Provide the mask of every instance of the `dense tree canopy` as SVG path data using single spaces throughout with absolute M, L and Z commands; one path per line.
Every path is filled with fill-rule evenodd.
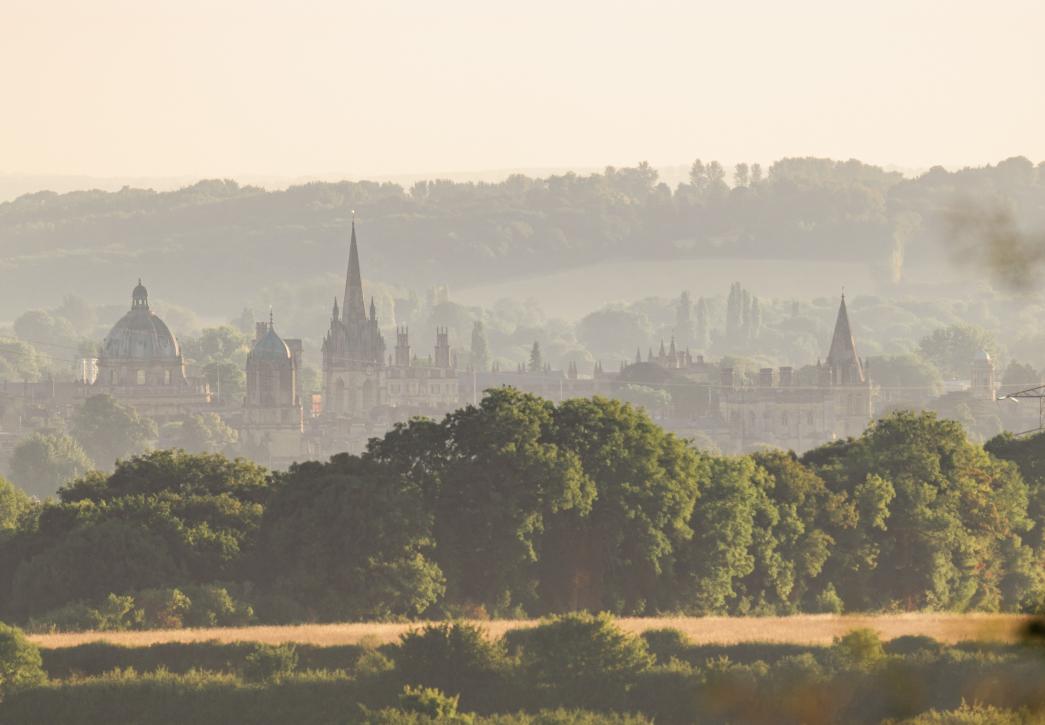
M 121 460 L 112 474 L 90 473 L 59 489 L 58 500 L 38 505 L 13 488 L 0 489 L 0 615 L 48 626 L 139 626 L 146 622 L 241 621 L 255 615 L 266 621 L 545 614 L 583 609 L 633 614 L 676 612 L 703 614 L 937 609 L 1008 611 L 1035 609 L 1045 597 L 1045 449 L 1042 436 L 995 438 L 985 448 L 970 442 L 959 424 L 928 414 L 896 413 L 877 422 L 858 438 L 833 442 L 800 457 L 779 450 L 725 457 L 703 452 L 661 429 L 640 408 L 597 397 L 558 404 L 503 387 L 440 421 L 415 419 L 372 441 L 366 453 L 295 465 L 287 474 L 272 474 L 254 463 L 179 450 L 159 450 Z

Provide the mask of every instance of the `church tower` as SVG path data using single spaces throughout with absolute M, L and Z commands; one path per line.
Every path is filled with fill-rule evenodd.
M 859 385 L 865 383 L 865 376 L 862 364 L 857 354 L 855 342 L 851 331 L 844 293 L 843 293 L 837 316 L 831 344 L 826 361 L 825 369 L 829 385 Z
M 372 298 L 368 317 L 364 298 L 355 221 L 353 216 L 345 286 L 340 311 L 335 300 L 329 330 L 322 345 L 324 382 L 324 414 L 330 417 L 362 418 L 374 407 L 381 404 L 381 391 L 386 363 L 385 356 L 385 344 L 380 332 L 375 305 Z
M 828 412 L 828 428 L 841 436 L 860 436 L 872 419 L 872 386 L 867 377 L 864 366 L 857 353 L 856 344 L 851 329 L 844 292 L 837 315 L 831 343 L 825 363 L 821 368 L 821 386 L 828 388 L 828 396 L 832 403 Z

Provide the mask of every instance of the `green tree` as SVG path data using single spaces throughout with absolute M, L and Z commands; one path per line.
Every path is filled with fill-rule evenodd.
M 40 379 L 41 373 L 50 367 L 47 360 L 42 356 L 32 344 L 22 340 L 0 337 L 0 379 L 5 380 L 34 382 Z
M 670 411 L 672 395 L 664 389 L 641 385 L 626 384 L 614 390 L 613 397 L 642 409 L 651 414 L 662 415 Z
M 756 467 L 752 458 L 710 458 L 707 484 L 702 487 L 699 504 L 693 508 L 689 525 L 694 533 L 692 540 L 680 548 L 676 572 L 675 593 L 682 608 L 694 614 L 726 613 L 741 595 L 740 581 L 754 572 L 755 560 L 752 552 L 756 513 L 762 502 L 759 490 L 755 482 Z
M 945 377 L 952 379 L 963 379 L 967 378 L 976 353 L 986 351 L 993 357 L 997 357 L 998 347 L 992 336 L 986 330 L 970 325 L 954 325 L 944 328 L 940 328 L 919 340 L 919 351 L 923 358 L 933 363 Z
M 76 334 L 83 336 L 90 336 L 94 333 L 98 320 L 96 311 L 93 306 L 83 299 L 75 295 L 65 295 L 62 300 L 62 304 L 54 311 L 55 316 L 63 318 L 70 324 Z
M 917 355 L 909 354 L 890 356 L 871 356 L 866 361 L 868 372 L 875 384 L 879 386 L 887 400 L 894 402 L 918 402 L 940 395 L 943 389 L 942 379 L 939 371 L 934 364 Z
M 38 647 L 27 639 L 21 630 L 0 622 L 0 700 L 19 688 L 37 685 L 46 681 L 46 675 L 42 665 L 42 658 Z
M 244 399 L 246 387 L 246 376 L 243 364 L 239 364 L 226 360 L 215 360 L 202 365 L 202 372 L 218 403 L 226 405 L 241 405 Z
M 177 435 L 177 446 L 191 453 L 214 452 L 221 452 L 226 450 L 237 441 L 238 437 L 236 431 L 229 427 L 220 416 L 212 412 L 207 412 L 201 414 L 190 416 L 183 421 Z
M 87 399 L 73 417 L 71 423 L 72 436 L 77 439 L 89 456 L 99 467 L 108 468 L 121 458 L 141 452 L 152 446 L 157 439 L 157 427 L 151 419 L 141 417 L 134 409 L 123 405 L 107 395 L 97 395 Z
M 15 531 L 23 522 L 25 518 L 34 507 L 32 499 L 23 491 L 4 478 L 0 476 L 0 536 Z
M 670 571 L 678 548 L 693 534 L 689 522 L 702 483 L 709 472 L 703 459 L 684 442 L 655 425 L 645 413 L 618 401 L 598 398 L 569 400 L 557 407 L 545 438 L 559 450 L 577 456 L 585 480 L 594 482 L 594 500 L 590 505 L 560 509 L 547 519 L 542 555 L 542 591 L 546 608 L 555 611 L 583 608 L 642 613 L 657 609 L 658 591 Z
M 65 435 L 36 433 L 25 439 L 16 446 L 12 454 L 10 465 L 11 475 L 28 493 L 43 498 L 55 494 L 59 487 L 85 473 L 93 467 L 91 460 L 77 441 Z
M 16 335 L 21 339 L 56 354 L 60 351 L 56 348 L 72 346 L 76 341 L 76 334 L 69 321 L 61 317 L 56 317 L 43 310 L 30 310 L 19 316 L 15 321 L 13 326 Z
M 311 462 L 292 466 L 286 480 L 267 507 L 261 527 L 257 559 L 258 573 L 263 581 L 318 612 L 322 618 L 336 620 L 419 615 L 440 598 L 445 588 L 442 572 L 432 560 L 431 517 L 422 505 L 422 495 L 417 486 L 377 462 L 340 454 L 326 463 Z
M 896 605 L 909 609 L 931 607 L 956 609 L 1014 607 L 1019 604 L 1005 593 L 1005 581 L 1014 574 L 1013 567 L 1028 561 L 1022 537 L 1032 526 L 1027 514 L 1028 488 L 1014 465 L 994 459 L 981 448 L 969 442 L 958 423 L 937 419 L 934 414 L 901 412 L 876 422 L 858 439 L 808 453 L 804 460 L 813 466 L 832 490 L 846 493 L 850 501 L 849 519 L 835 535 L 838 544 L 827 568 L 849 610 Z

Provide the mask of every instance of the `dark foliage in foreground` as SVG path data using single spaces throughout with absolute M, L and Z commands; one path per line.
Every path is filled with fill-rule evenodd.
M 278 475 L 246 461 L 162 450 L 122 461 L 112 475 L 90 474 L 60 490 L 59 499 L 21 511 L 0 535 L 0 615 L 39 629 L 114 629 L 329 620 L 541 615 L 580 609 L 639 615 L 665 612 L 742 614 L 935 609 L 1027 612 L 1041 604 L 1045 587 L 1045 437 L 994 439 L 984 448 L 970 443 L 959 425 L 925 414 L 897 413 L 874 424 L 860 438 L 830 443 L 801 457 L 775 450 L 735 458 L 706 454 L 661 429 L 636 407 L 600 398 L 553 403 L 503 388 L 439 421 L 417 419 L 373 440 L 363 456 L 337 455 L 327 463 L 309 462 Z

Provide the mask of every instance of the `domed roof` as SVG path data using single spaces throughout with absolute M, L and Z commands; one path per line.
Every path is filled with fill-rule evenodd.
M 114 359 L 129 359 L 147 361 L 169 361 L 180 357 L 180 350 L 177 340 L 164 322 L 149 310 L 147 292 L 140 279 L 132 294 L 132 308 L 114 326 L 103 342 L 101 355 L 105 358 Z
M 250 361 L 258 362 L 262 361 L 281 362 L 292 360 L 290 349 L 274 330 L 272 322 L 270 321 L 267 332 L 256 342 L 251 351 L 249 357 Z
M 989 354 L 986 350 L 980 350 L 975 354 L 974 359 L 977 362 L 991 362 L 991 358 Z

